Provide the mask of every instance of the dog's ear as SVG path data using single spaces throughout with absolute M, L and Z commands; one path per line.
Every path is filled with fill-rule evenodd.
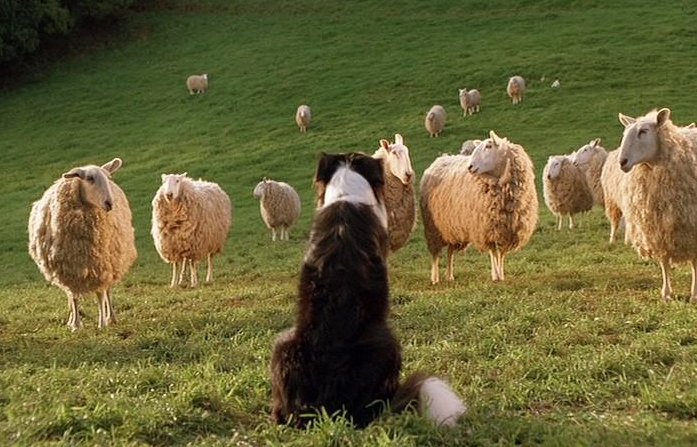
M 383 160 L 374 158 L 363 154 L 355 154 L 351 163 L 352 168 L 366 179 L 373 189 L 379 188 L 384 185 Z
M 338 168 L 341 162 L 345 157 L 341 154 L 329 154 L 322 152 L 318 163 L 314 178 L 315 184 L 320 184 L 327 185 Z

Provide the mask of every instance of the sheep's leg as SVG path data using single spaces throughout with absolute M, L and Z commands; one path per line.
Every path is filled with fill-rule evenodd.
M 692 275 L 691 282 L 691 292 L 690 303 L 694 303 L 697 302 L 697 259 L 693 259 L 691 262 L 691 271 Z
M 212 254 L 208 254 L 208 260 L 207 271 L 206 282 L 211 282 L 213 279 L 213 262 L 212 258 L 213 258 Z
M 106 327 L 106 317 L 105 315 L 107 311 L 107 305 L 106 300 L 108 300 L 106 295 L 106 291 L 101 291 L 96 293 L 97 300 L 98 304 L 98 329 L 102 329 Z
M 498 271 L 499 281 L 504 281 L 504 254 L 499 251 L 497 251 L 497 255 L 498 259 L 497 261 L 498 267 Z
M 447 250 L 447 255 L 446 278 L 447 281 L 454 281 L 454 259 L 455 249 L 452 245 L 448 245 Z
M 288 241 L 289 241 L 289 229 L 286 225 L 286 227 L 284 227 L 285 235 L 285 240 Z
M 476 112 L 479 112 L 480 110 L 480 105 L 476 105 Z
M 106 315 L 106 320 L 107 324 L 117 323 L 117 321 L 114 304 L 113 303 L 113 298 L 112 293 L 110 289 L 106 291 L 108 299 L 107 301 L 108 307 L 108 311 Z
M 498 282 L 498 273 L 497 256 L 492 249 L 489 252 L 490 256 L 491 266 L 491 271 L 492 281 L 496 282 L 497 280 Z
M 672 290 L 669 276 L 670 270 L 670 266 L 668 260 L 661 260 L 660 263 L 662 274 L 662 281 L 663 279 L 662 288 L 662 298 L 667 301 L 672 299 Z
M 616 234 L 617 226 L 616 222 L 612 219 L 610 222 L 610 231 L 609 244 L 611 244 L 611 245 L 615 243 Z
M 439 280 L 439 265 L 440 251 L 436 252 L 438 253 L 432 253 L 431 279 L 432 284 L 434 285 L 438 284 Z
M 562 227 L 563 223 L 563 215 L 559 215 L 558 217 L 557 215 L 557 230 L 560 231 Z
M 573 215 L 569 214 L 569 230 L 573 230 L 574 228 Z
M 272 234 L 272 241 L 276 241 L 276 230 L 275 228 L 271 228 Z
M 184 283 L 186 269 L 188 260 L 186 259 L 188 258 L 184 258 L 181 264 L 181 269 L 179 275 L 179 279 L 178 284 L 181 285 Z
M 78 297 L 72 293 L 68 293 L 68 303 L 70 311 L 70 314 L 67 325 L 70 327 L 73 332 L 80 328 L 81 324 L 79 312 L 78 307 Z
M 176 285 L 177 281 L 177 262 L 175 261 L 176 262 L 172 262 L 172 276 L 170 284 L 170 287 L 174 287 Z
M 194 287 L 198 285 L 197 269 L 197 264 L 199 264 L 191 259 L 190 258 L 189 263 L 191 276 L 190 277 L 190 283 L 192 287 Z

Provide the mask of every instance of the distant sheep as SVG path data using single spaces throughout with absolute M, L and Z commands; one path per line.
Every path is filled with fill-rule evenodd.
M 431 137 L 438 137 L 442 131 L 446 123 L 446 114 L 445 110 L 442 106 L 438 105 L 434 105 L 427 114 L 425 118 L 425 126 Z
M 98 324 L 100 329 L 117 321 L 111 289 L 127 273 L 137 256 L 129 202 L 121 188 L 111 180 L 111 176 L 122 164 L 121 159 L 116 158 L 101 167 L 89 165 L 72 169 L 55 182 L 32 207 L 28 223 L 29 243 L 29 253 L 46 279 L 63 290 L 67 294 L 70 313 L 67 325 L 75 332 L 81 325 L 77 299 L 92 292 L 97 294 L 99 315 Z
M 550 156 L 543 172 L 543 194 L 546 205 L 557 218 L 558 224 L 556 229 L 561 230 L 564 216 L 569 216 L 569 229 L 573 229 L 574 225 L 573 220 L 574 215 L 591 209 L 593 205 L 593 196 L 584 176 L 580 169 L 574 165 L 568 156 L 562 155 Z
M 468 90 L 466 89 L 459 89 L 459 98 L 460 104 L 463 110 L 463 116 L 472 115 L 475 111 L 479 112 L 480 108 L 481 96 L 479 90 L 475 89 Z
M 690 263 L 692 270 L 691 302 L 697 302 L 697 208 L 697 148 L 694 141 L 684 135 L 670 120 L 670 109 L 665 108 L 658 111 L 653 111 L 637 119 L 619 114 L 619 120 L 625 126 L 620 149 L 620 167 L 626 174 L 624 209 L 630 240 L 640 256 L 658 260 L 662 271 L 663 281 L 661 294 L 664 300 L 670 300 L 673 295 L 669 276 L 671 265 L 686 262 Z
M 208 89 L 208 74 L 203 74 L 201 75 L 192 75 L 187 78 L 186 84 L 190 94 L 192 95 L 195 93 L 202 93 Z
M 610 232 L 609 243 L 614 244 L 617 232 L 622 226 L 623 222 L 623 203 L 625 194 L 624 189 L 626 176 L 620 168 L 619 159 L 620 150 L 618 149 L 608 153 L 608 155 L 601 171 L 601 184 L 603 191 L 605 213 L 610 225 Z M 625 243 L 629 243 L 628 233 L 625 227 Z
M 607 151 L 601 145 L 601 138 L 596 138 L 580 148 L 575 153 L 573 159 L 573 163 L 581 169 L 592 192 L 594 203 L 604 207 L 604 199 L 603 190 L 601 182 L 601 173 L 608 155 Z
M 414 186 L 415 176 L 411 163 L 408 147 L 403 142 L 403 138 L 400 134 L 396 134 L 394 144 L 384 139 L 380 141 L 380 148 L 374 153 L 373 158 L 382 159 L 385 180 L 384 193 L 385 203 L 388 219 L 388 233 L 391 253 L 399 250 L 407 241 L 411 233 L 416 226 L 416 203 Z
M 260 201 L 260 210 L 262 218 L 265 224 L 272 232 L 272 241 L 276 240 L 277 228 L 280 232 L 280 240 L 289 240 L 289 228 L 294 225 L 300 215 L 301 207 L 301 201 L 299 196 L 295 189 L 290 185 L 284 182 L 280 182 L 265 178 L 255 186 L 253 193 L 253 197 Z
M 522 101 L 526 88 L 525 80 L 520 76 L 517 75 L 510 78 L 508 82 L 507 89 L 507 94 L 511 99 L 513 104 L 517 104 Z
M 474 139 L 472 140 L 468 140 L 464 141 L 461 147 L 460 154 L 461 155 L 471 155 L 476 147 L 483 141 L 478 139 Z
M 192 287 L 198 285 L 197 263 L 202 259 L 207 258 L 207 271 L 206 282 L 213 281 L 213 256 L 223 251 L 231 221 L 231 203 L 229 197 L 217 184 L 201 180 L 193 180 L 185 174 L 162 174 L 162 184 L 152 201 L 152 221 L 151 232 L 157 252 L 164 261 L 172 264 L 172 275 L 170 286 L 174 287 L 177 283 L 177 267 L 181 266 L 178 283 L 183 284 L 187 264 L 190 270 L 190 283 Z
M 551 88 L 556 89 L 558 89 L 561 85 L 559 79 L 555 79 L 555 81 L 551 84 Z
M 448 246 L 446 278 L 453 281 L 453 259 L 455 250 L 463 250 L 472 244 L 479 250 L 488 250 L 490 254 L 492 281 L 504 280 L 504 261 L 505 255 L 526 245 L 533 233 L 538 219 L 538 203 L 532 162 L 522 147 L 498 136 L 492 131 L 489 138 L 483 141 L 475 150 L 472 156 L 454 155 L 442 155 L 424 172 L 421 182 L 420 206 L 428 249 L 432 257 L 431 281 L 434 285 L 439 282 L 439 256 L 443 247 Z
M 300 105 L 297 109 L 295 119 L 301 133 L 306 133 L 308 127 L 311 120 L 312 116 L 311 108 L 306 105 Z

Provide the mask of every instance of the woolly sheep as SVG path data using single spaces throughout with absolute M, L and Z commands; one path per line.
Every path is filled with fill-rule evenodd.
M 442 106 L 438 105 L 434 105 L 427 114 L 425 118 L 425 126 L 431 137 L 438 137 L 442 131 L 445 125 L 446 121 L 446 114 L 445 110 Z
M 466 89 L 459 89 L 459 98 L 460 104 L 463 110 L 463 116 L 472 115 L 475 111 L 479 112 L 480 108 L 480 104 L 481 96 L 479 90 L 475 89 L 468 90 Z
M 511 99 L 513 104 L 517 104 L 522 101 L 526 89 L 525 80 L 520 76 L 517 75 L 510 78 L 508 82 L 507 89 L 507 94 Z
M 546 205 L 557 218 L 558 224 L 556 229 L 561 230 L 564 216 L 569 216 L 569 229 L 573 229 L 573 215 L 590 210 L 593 205 L 593 196 L 584 176 L 580 169 L 574 165 L 567 155 L 550 156 L 543 172 L 543 194 Z
M 596 138 L 580 148 L 574 153 L 573 162 L 583 173 L 590 188 L 593 195 L 593 200 L 596 205 L 604 206 L 604 199 L 603 190 L 601 182 L 601 173 L 608 155 L 607 151 L 601 145 L 601 138 Z
M 157 252 L 164 261 L 172 264 L 172 275 L 170 286 L 174 287 L 177 283 L 177 268 L 181 266 L 178 283 L 183 284 L 187 263 L 190 270 L 190 283 L 192 287 L 198 284 L 197 264 L 202 258 L 207 258 L 207 271 L 206 282 L 213 281 L 213 256 L 223 251 L 231 221 L 231 203 L 229 197 L 217 184 L 201 180 L 193 180 L 185 174 L 162 174 L 162 184 L 152 201 L 152 221 L 151 232 Z
M 624 128 L 620 149 L 620 167 L 626 174 L 624 209 L 630 240 L 641 257 L 657 259 L 661 267 L 663 280 L 661 292 L 664 300 L 670 300 L 672 293 L 669 275 L 671 265 L 686 262 L 690 263 L 692 271 L 691 302 L 697 302 L 697 202 L 697 158 L 695 142 L 685 136 L 670 120 L 671 109 L 664 108 L 636 119 L 620 113 L 618 117 Z
M 90 165 L 73 168 L 56 181 L 32 207 L 28 223 L 29 243 L 29 253 L 46 279 L 63 290 L 67 294 L 70 314 L 67 324 L 74 332 L 81 326 L 78 298 L 90 293 L 96 293 L 98 302 L 98 325 L 100 329 L 117 321 L 111 289 L 127 273 L 137 256 L 131 212 L 127 198 L 121 188 L 111 180 L 111 174 L 121 167 L 122 159 L 116 158 L 101 167 Z
M 460 154 L 461 155 L 471 155 L 475 148 L 480 144 L 482 140 L 476 139 L 472 139 L 474 140 L 468 140 L 464 141 L 461 147 Z
M 301 207 L 301 201 L 299 196 L 295 189 L 290 185 L 284 182 L 280 182 L 265 178 L 254 187 L 253 194 L 254 198 L 260 201 L 260 210 L 262 218 L 267 228 L 271 229 L 272 235 L 272 241 L 276 241 L 276 230 L 280 229 L 280 240 L 289 240 L 289 228 L 294 225 L 300 215 Z
M 306 133 L 308 127 L 311 120 L 312 116 L 311 108 L 306 105 L 300 105 L 297 109 L 295 119 L 301 133 Z
M 453 280 L 453 258 L 455 250 L 464 250 L 470 243 L 480 250 L 488 250 L 490 254 L 492 281 L 504 280 L 504 259 L 506 254 L 522 247 L 528 242 L 536 226 L 538 215 L 538 203 L 532 162 L 522 147 L 498 136 L 492 130 L 489 137 L 479 145 L 471 156 L 455 155 L 442 155 L 425 171 L 421 181 L 421 193 L 420 206 L 428 249 L 432 257 L 431 280 L 434 285 L 439 282 L 439 255 L 444 246 L 448 246 L 446 280 Z
M 614 244 L 616 238 L 617 230 L 621 228 L 624 221 L 625 224 L 625 244 L 629 243 L 628 234 L 623 216 L 623 202 L 625 194 L 624 189 L 626 177 L 620 168 L 619 161 L 619 149 L 609 152 L 601 171 L 601 184 L 603 192 L 605 213 L 610 223 L 610 234 L 609 243 Z
M 411 233 L 416 226 L 416 204 L 414 183 L 415 177 L 409 154 L 409 149 L 403 142 L 403 137 L 399 134 L 395 134 L 395 142 L 391 143 L 386 140 L 380 140 L 380 148 L 374 153 L 373 158 L 382 159 L 385 182 L 384 191 L 385 206 L 388 218 L 388 233 L 391 253 L 399 250 L 407 241 Z
M 186 84 L 190 94 L 199 93 L 203 92 L 208 89 L 208 76 L 206 73 L 201 75 L 192 75 L 187 78 Z

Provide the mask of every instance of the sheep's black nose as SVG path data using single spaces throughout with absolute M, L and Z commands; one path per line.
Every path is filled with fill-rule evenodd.
M 104 204 L 107 211 L 111 211 L 113 208 L 113 203 L 111 201 L 107 200 Z

